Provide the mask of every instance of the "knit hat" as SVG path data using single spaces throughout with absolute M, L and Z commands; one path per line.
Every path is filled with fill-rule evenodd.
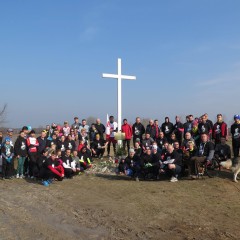
M 8 137 L 6 137 L 5 140 L 5 142 L 10 142 L 12 140 Z
M 133 148 L 132 147 L 129 151 L 129 153 L 134 153 L 135 152 Z

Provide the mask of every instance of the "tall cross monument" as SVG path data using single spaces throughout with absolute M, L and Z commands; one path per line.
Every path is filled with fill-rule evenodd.
M 102 76 L 104 78 L 114 78 L 118 80 L 118 128 L 119 132 L 121 130 L 122 122 L 122 81 L 123 79 L 128 80 L 136 80 L 136 76 L 134 76 L 122 75 L 121 63 L 121 59 L 119 57 L 118 60 L 118 73 L 116 74 L 109 74 L 103 73 Z

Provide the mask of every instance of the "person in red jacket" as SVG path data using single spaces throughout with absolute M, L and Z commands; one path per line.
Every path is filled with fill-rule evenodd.
M 125 151 L 126 145 L 127 143 L 127 150 L 129 153 L 130 147 L 130 141 L 132 137 L 132 126 L 128 124 L 127 119 L 124 119 L 123 122 L 123 124 L 121 129 L 122 133 L 125 133 L 125 140 L 123 140 L 123 147 Z
M 57 155 L 55 151 L 53 151 L 50 156 L 46 157 L 44 160 L 42 165 L 40 169 L 39 177 L 43 179 L 43 181 L 42 183 L 46 186 L 48 186 L 49 182 L 50 184 L 54 178 L 58 180 L 58 181 L 62 181 L 65 175 L 64 174 L 64 169 L 63 167 L 58 160 Z M 46 182 L 47 180 L 47 184 Z
M 215 147 L 216 145 L 221 143 L 221 137 L 225 138 L 226 140 L 227 138 L 227 124 L 223 121 L 222 114 L 218 114 L 217 117 L 217 122 L 214 124 L 213 129 L 212 136 L 215 142 Z

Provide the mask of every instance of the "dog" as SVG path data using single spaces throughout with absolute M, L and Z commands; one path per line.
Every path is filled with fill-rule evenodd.
M 238 182 L 237 177 L 240 172 L 240 165 L 239 163 L 234 166 L 232 166 L 232 160 L 226 160 L 228 161 L 224 161 L 220 162 L 220 164 L 223 168 L 230 169 L 230 167 L 233 173 L 234 174 L 233 179 L 234 182 Z

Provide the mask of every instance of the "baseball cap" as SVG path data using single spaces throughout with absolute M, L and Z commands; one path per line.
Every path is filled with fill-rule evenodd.
M 6 131 L 9 132 L 13 132 L 13 129 L 10 128 Z
M 5 142 L 10 142 L 12 140 L 8 137 L 6 137 L 5 140 Z
M 234 114 L 234 119 L 236 119 L 240 120 L 240 117 L 237 113 L 235 116 Z

